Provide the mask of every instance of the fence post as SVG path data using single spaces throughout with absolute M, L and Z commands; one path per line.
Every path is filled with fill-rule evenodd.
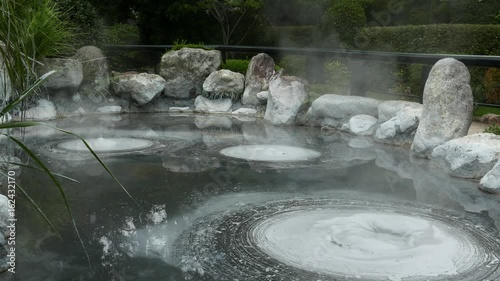
M 350 60 L 349 64 L 349 68 L 351 73 L 350 88 L 350 96 L 359 96 L 366 97 L 366 93 L 368 86 L 367 67 L 366 62 L 358 60 Z
M 419 103 L 423 104 L 423 99 L 425 87 L 430 71 L 432 67 L 431 65 L 423 65 L 421 73 L 420 87 L 419 91 L 420 95 Z

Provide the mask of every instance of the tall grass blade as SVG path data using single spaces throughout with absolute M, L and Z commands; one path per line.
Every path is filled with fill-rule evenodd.
M 59 238 L 61 240 L 63 240 L 62 237 L 55 227 L 45 214 L 41 209 L 28 194 L 20 185 L 16 183 L 16 186 L 18 190 L 20 190 L 23 195 L 30 203 L 43 218 L 47 223 L 50 227 L 56 234 Z
M 15 165 L 28 168 L 37 170 L 41 171 L 45 171 L 44 170 L 38 167 L 33 166 L 21 163 L 7 161 L 5 162 L 1 162 L 11 165 Z M 80 183 L 78 180 L 65 176 L 61 174 L 55 173 L 53 171 L 54 176 L 55 176 L 71 181 L 76 183 Z
M 24 151 L 39 165 L 50 178 L 55 185 L 58 189 L 63 200 L 67 210 L 69 214 L 74 228 L 78 237 L 80 243 L 83 248 L 85 255 L 87 259 L 90 270 L 92 270 L 91 265 L 90 258 L 86 248 L 80 234 L 70 207 L 65 193 L 62 187 L 53 174 L 35 154 L 19 140 L 17 138 L 7 135 L 5 135 L 13 141 Z
M 141 208 L 139 204 L 122 184 L 118 179 L 104 163 L 84 139 L 76 134 L 60 128 L 41 122 L 11 122 L 13 123 L 0 124 L 0 129 L 17 128 L 24 127 L 28 127 L 40 125 L 46 126 L 57 130 L 64 133 L 75 137 L 81 140 L 94 157 L 101 165 L 107 172 L 117 183 L 121 188 L 134 203 L 140 208 Z

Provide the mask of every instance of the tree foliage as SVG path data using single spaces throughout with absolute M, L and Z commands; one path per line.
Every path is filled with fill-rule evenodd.
M 258 13 L 264 4 L 264 0 L 202 0 L 200 3 L 200 8 L 204 10 L 212 16 L 216 20 L 220 27 L 222 38 L 222 43 L 228 45 L 231 43 L 239 44 L 246 36 L 246 35 L 256 22 L 258 18 Z M 232 40 L 234 36 L 239 32 L 241 37 L 236 40 Z

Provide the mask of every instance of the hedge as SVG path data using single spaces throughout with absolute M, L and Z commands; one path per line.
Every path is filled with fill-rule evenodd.
M 471 55 L 500 55 L 500 25 L 483 25 L 461 24 L 442 24 L 438 25 L 415 25 L 391 27 L 377 27 L 365 28 L 357 37 L 360 44 L 357 46 L 366 50 L 371 50 L 401 52 L 424 53 L 468 54 Z

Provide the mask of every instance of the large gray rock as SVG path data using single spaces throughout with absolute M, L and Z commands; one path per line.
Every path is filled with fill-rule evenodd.
M 500 158 L 500 136 L 488 133 L 483 133 L 466 136 L 462 138 L 455 139 L 444 143 L 433 149 L 432 156 L 432 161 L 437 165 L 449 171 L 451 175 L 464 178 L 480 178 L 493 168 Z
M 1 59 L 0 60 L 0 101 L 6 101 L 10 99 L 12 92 L 12 86 L 11 81 L 5 69 L 5 67 Z
M 125 98 L 129 96 L 135 100 L 139 105 L 143 105 L 148 103 L 159 94 L 164 90 L 166 83 L 164 79 L 160 76 L 155 74 L 141 73 L 139 74 L 123 74 L 115 76 L 112 83 L 112 87 L 114 92 L 119 95 Z
M 36 101 L 36 106 L 30 108 L 23 112 L 26 119 L 37 120 L 49 120 L 54 119 L 57 117 L 57 113 L 55 105 L 50 101 L 45 99 L 40 99 Z
M 211 100 L 206 98 L 202 96 L 198 96 L 195 100 L 194 107 L 195 105 L 195 111 L 207 113 L 224 113 L 229 112 L 231 111 L 232 103 L 231 99 L 221 99 Z
M 490 171 L 481 179 L 479 187 L 482 190 L 487 192 L 496 194 L 500 194 L 500 160 L 494 167 L 494 168 Z
M 245 78 L 243 74 L 224 69 L 218 71 L 212 72 L 206 79 L 203 84 L 203 95 L 206 97 L 232 97 L 234 101 L 240 97 L 244 90 L 244 84 Z
M 387 121 L 396 116 L 397 113 L 404 108 L 408 107 L 415 108 L 422 108 L 422 104 L 418 103 L 406 101 L 394 100 L 388 100 L 390 101 L 385 101 L 380 103 L 378 109 L 378 117 L 379 123 L 383 123 Z
M 378 119 L 374 117 L 369 115 L 356 115 L 351 118 L 348 123 L 347 123 L 343 125 L 342 130 L 348 131 L 353 134 L 355 135 L 362 136 L 370 136 L 374 133 Z
M 253 57 L 250 62 L 247 70 L 245 82 L 245 90 L 242 99 L 242 103 L 245 105 L 250 104 L 257 105 L 261 103 L 257 97 L 257 93 L 268 90 L 270 78 L 274 75 L 275 61 L 267 54 L 262 53 Z
M 183 48 L 180 50 L 167 52 L 162 57 L 160 67 L 160 75 L 165 79 L 166 83 L 164 94 L 170 97 L 186 99 L 190 97 L 193 98 L 202 93 L 202 87 L 203 83 L 208 76 L 219 68 L 221 64 L 221 52 L 214 50 L 209 51 L 201 49 Z
M 407 105 L 403 107 L 391 118 L 379 126 L 375 133 L 374 138 L 375 141 L 394 145 L 407 145 L 412 143 L 414 137 L 419 124 L 423 109 L 419 103 L 414 105 Z
M 81 63 L 83 68 L 83 79 L 79 91 L 84 94 L 92 94 L 96 93 L 103 94 L 108 94 L 110 83 L 110 74 L 109 67 L 106 56 L 104 54 L 99 48 L 92 46 L 86 46 L 79 49 L 73 57 Z
M 307 114 L 311 124 L 321 126 L 330 126 L 339 129 L 352 117 L 358 115 L 369 115 L 374 117 L 378 117 L 378 106 L 380 102 L 374 99 L 356 96 L 347 96 L 331 94 L 327 94 L 320 97 L 313 102 Z
M 470 82 L 470 75 L 468 69 L 463 63 L 451 58 L 447 58 L 439 61 L 433 66 L 425 86 L 424 94 L 423 111 L 419 126 L 413 142 L 412 149 L 415 156 L 424 158 L 429 156 L 433 149 L 444 142 L 467 135 L 470 126 L 472 121 L 473 105 L 473 97 L 469 82 Z
M 305 88 L 305 82 L 299 78 L 291 76 L 283 76 L 274 78 L 270 81 L 268 101 L 264 119 L 269 121 L 273 124 L 280 125 L 292 124 L 294 122 L 298 112 L 307 99 L 308 94 Z
M 70 95 L 76 92 L 79 88 L 83 79 L 83 68 L 82 63 L 75 59 L 51 58 L 43 60 L 41 65 L 38 70 L 39 74 L 42 75 L 50 71 L 55 70 L 56 72 L 52 74 L 43 82 L 43 86 L 49 91 L 49 94 L 57 94 L 61 93 L 66 95 Z
M 256 94 L 256 97 L 260 104 L 267 104 L 267 101 L 269 97 L 269 92 L 268 90 L 266 91 L 262 91 Z

